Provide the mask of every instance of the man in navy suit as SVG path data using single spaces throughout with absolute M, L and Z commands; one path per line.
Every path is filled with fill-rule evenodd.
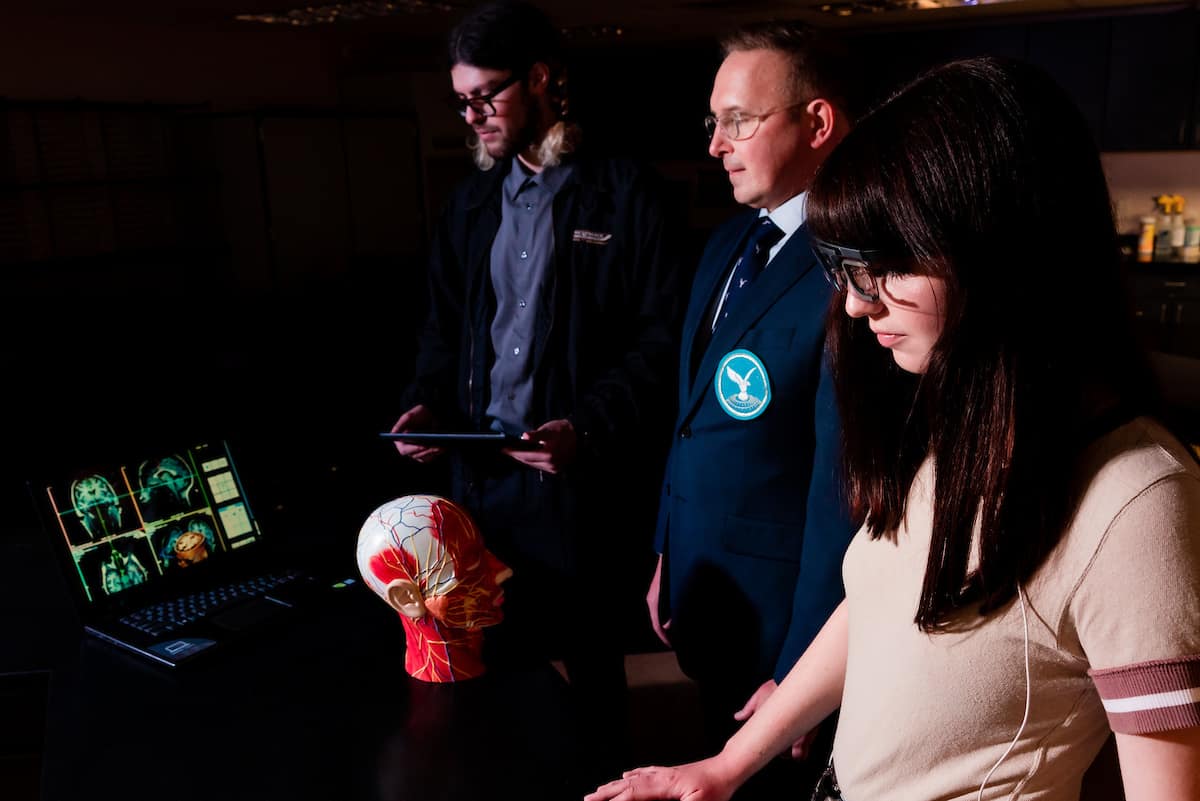
M 825 314 L 832 292 L 811 249 L 804 222 L 806 191 L 818 166 L 850 127 L 842 85 L 848 69 L 832 42 L 788 23 L 763 23 L 742 30 L 723 41 L 724 57 L 712 89 L 709 154 L 723 162 L 736 200 L 750 209 L 719 227 L 708 242 L 697 271 L 684 324 L 680 365 L 680 404 L 661 498 L 656 544 L 660 559 L 646 599 L 659 638 L 675 649 L 682 669 L 699 683 L 709 745 L 719 747 L 775 688 L 843 597 L 840 562 L 854 530 L 840 491 L 838 466 L 839 434 L 831 377 L 823 357 Z M 808 739 L 793 746 L 794 757 L 808 752 Z

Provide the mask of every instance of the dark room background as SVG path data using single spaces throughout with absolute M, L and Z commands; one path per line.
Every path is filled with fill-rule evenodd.
M 238 13 L 283 10 L 261 2 L 153 3 L 129 0 L 98 6 L 55 0 L 7 10 L 0 32 L 0 353 L 6 400 L 5 495 L 23 517 L 21 484 L 61 458 L 78 458 L 113 447 L 215 434 L 229 437 L 252 469 L 252 495 L 276 525 L 350 543 L 366 513 L 391 496 L 439 487 L 438 474 L 412 469 L 375 435 L 399 416 L 398 393 L 408 378 L 422 305 L 425 235 L 448 190 L 471 167 L 463 145 L 465 128 L 442 102 L 448 88 L 440 41 L 462 5 L 425 3 L 418 12 L 307 26 L 234 19 Z M 639 26 L 622 24 L 635 5 L 584 9 L 557 3 L 575 51 L 573 70 L 577 110 L 590 140 L 652 162 L 665 178 L 694 255 L 708 231 L 734 209 L 721 165 L 707 156 L 702 121 L 718 56 L 714 40 L 740 20 L 797 15 L 846 32 L 861 55 L 872 98 L 934 60 L 985 53 L 1026 57 L 1050 69 L 1078 100 L 1105 151 L 1192 155 L 1200 147 L 1196 9 L 1192 4 L 1058 8 L 1043 2 L 1018 2 L 1004 15 L 998 5 L 925 19 L 913 12 L 889 18 L 883 4 L 798 7 L 784 4 L 642 4 Z M 1199 294 L 1172 301 L 1174 357 L 1200 356 Z M 1155 335 L 1158 300 L 1151 300 L 1147 325 Z

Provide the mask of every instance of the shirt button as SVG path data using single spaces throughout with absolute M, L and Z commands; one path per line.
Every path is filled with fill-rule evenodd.
M 679 432 L 679 439 L 690 439 L 692 435 L 692 430 L 691 432 L 690 426 L 684 426 Z
M 519 356 L 520 354 L 520 347 L 514 347 L 513 350 L 513 355 L 515 356 Z
M 527 304 L 527 303 L 524 299 L 520 299 L 518 302 L 519 307 L 522 308 L 526 308 Z
M 526 250 L 522 250 L 519 255 L 521 259 L 527 259 L 528 255 L 528 254 Z
M 533 208 L 533 204 L 531 203 L 526 203 L 525 207 L 527 211 L 531 211 Z

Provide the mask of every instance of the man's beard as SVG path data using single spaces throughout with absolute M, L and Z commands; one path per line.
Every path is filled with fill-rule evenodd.
M 533 141 L 536 129 L 533 115 L 529 115 L 523 127 L 516 131 L 514 135 L 503 135 L 489 146 L 480 135 L 479 129 L 473 128 L 467 144 L 472 149 L 474 161 L 481 170 L 489 170 L 499 161 L 509 158 L 522 151 Z M 495 130 L 485 125 L 481 130 L 488 132 Z
M 578 146 L 582 133 L 575 123 L 558 119 L 546 132 L 538 143 L 538 161 L 542 167 L 553 167 L 561 163 L 562 157 L 574 151 Z M 520 139 L 524 144 L 519 147 L 512 146 L 513 140 L 507 139 L 500 143 L 495 153 L 490 152 L 486 144 L 473 130 L 467 141 L 478 169 L 485 171 L 492 169 L 499 160 L 505 159 L 523 151 L 534 141 L 533 126 L 532 121 L 527 130 L 522 132 Z

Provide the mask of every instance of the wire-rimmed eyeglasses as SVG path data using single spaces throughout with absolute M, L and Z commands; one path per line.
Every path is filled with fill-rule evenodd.
M 719 115 L 709 114 L 704 119 L 704 123 L 709 139 L 713 137 L 718 128 L 726 139 L 733 141 L 740 141 L 751 138 L 757 131 L 762 121 L 775 114 L 801 106 L 806 105 L 809 101 L 805 100 L 771 109 L 757 114 L 749 114 L 737 112 Z

